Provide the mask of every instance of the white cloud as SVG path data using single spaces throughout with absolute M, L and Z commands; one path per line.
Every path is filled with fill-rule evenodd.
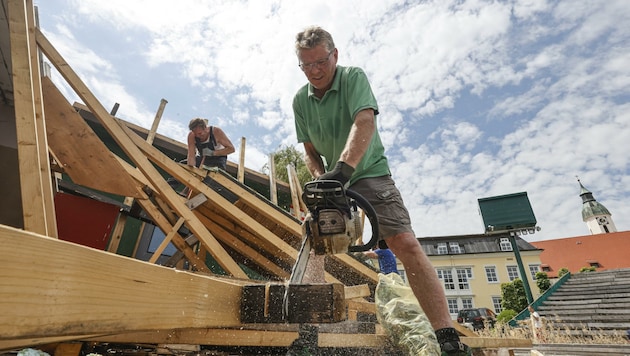
M 240 136 L 247 136 L 246 165 L 257 170 L 266 163 L 268 152 L 296 142 L 291 107 L 293 94 L 306 80 L 297 67 L 293 46 L 295 32 L 316 23 L 331 31 L 339 51 L 339 64 L 364 67 L 380 104 L 379 127 L 391 164 L 392 171 L 409 207 L 416 232 L 422 236 L 477 233 L 482 231 L 476 198 L 527 191 L 543 231 L 528 239 L 556 238 L 588 233 L 579 214 L 581 206 L 576 174 L 611 211 L 619 229 L 629 229 L 630 195 L 630 159 L 624 150 L 630 137 L 630 38 L 630 4 L 624 0 L 596 2 L 521 0 L 515 2 L 457 1 L 321 1 L 317 2 L 271 1 L 141 1 L 53 0 L 40 3 L 44 32 L 106 105 L 121 102 L 120 116 L 149 127 L 160 96 L 169 100 L 160 129 L 183 141 L 188 120 L 194 116 L 205 116 L 226 131 L 237 147 Z M 114 43 L 103 48 L 105 38 Z

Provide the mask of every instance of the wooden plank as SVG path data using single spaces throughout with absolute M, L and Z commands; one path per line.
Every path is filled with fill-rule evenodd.
M 209 200 L 202 205 L 210 204 L 215 208 L 227 214 L 235 221 L 239 221 L 243 227 L 258 237 L 266 239 L 274 244 L 278 251 L 274 254 L 278 257 L 281 252 L 287 256 L 297 256 L 297 251 L 250 216 L 246 214 L 241 210 L 235 207 L 226 199 L 207 185 L 192 176 L 177 163 L 171 160 L 154 147 L 146 143 L 140 136 L 136 135 L 127 128 L 130 137 L 137 146 L 151 161 L 174 177 L 183 184 L 193 188 L 192 190 L 195 194 L 198 192 L 206 196 Z M 206 245 L 209 251 L 215 257 L 216 251 L 210 246 Z
M 182 237 L 178 235 L 174 235 L 172 239 L 173 245 L 186 256 L 193 269 L 206 272 L 210 272 L 204 261 L 200 259 Z M 172 224 L 149 199 L 138 199 L 137 201 L 152 219 L 155 224 L 163 231 L 170 231 L 172 228 Z
M 288 347 L 298 336 L 298 331 L 273 331 L 238 329 L 183 329 L 179 330 L 159 330 L 103 336 L 92 338 L 86 340 L 103 342 L 120 343 L 140 342 L 149 343 L 169 343 L 211 345 L 217 346 L 270 347 Z M 381 347 L 389 342 L 385 335 L 367 334 L 353 334 L 319 333 L 318 342 L 318 347 L 368 347 Z
M 103 335 L 97 334 L 79 334 L 77 335 L 66 335 L 62 336 L 42 337 L 26 337 L 22 339 L 18 339 L 4 340 L 0 339 L 0 351 L 11 351 L 28 347 L 35 347 L 35 346 L 53 343 L 60 342 L 79 340 L 86 338 L 98 337 Z
M 27 22 L 29 26 L 29 48 L 30 54 L 32 82 L 37 135 L 40 170 L 42 178 L 43 202 L 45 208 L 46 220 L 48 228 L 48 236 L 54 237 L 58 237 L 56 217 L 54 202 L 54 193 L 55 188 L 51 178 L 52 178 L 48 148 L 46 130 L 47 126 L 45 116 L 42 97 L 40 62 L 41 57 L 36 42 L 34 34 L 34 29 L 36 25 L 34 9 L 32 0 L 25 0 L 27 12 Z
M 269 176 L 270 197 L 270 201 L 275 205 L 277 205 L 278 199 L 277 195 L 277 191 L 275 173 L 275 164 L 274 157 L 273 153 L 269 153 L 269 173 L 268 178 Z
M 209 230 L 213 231 L 215 236 L 224 243 L 240 253 L 262 268 L 280 278 L 288 279 L 290 275 L 288 271 L 286 271 L 237 238 L 237 237 L 226 230 L 222 227 L 203 215 L 199 214 L 199 218 Z
M 460 334 L 464 336 L 471 337 L 479 337 L 479 335 L 473 331 L 462 325 L 458 323 L 454 323 L 454 327 L 458 332 Z
M 345 298 L 347 299 L 351 299 L 368 297 L 372 294 L 371 293 L 369 286 L 366 284 L 361 284 L 363 285 L 347 286 L 345 288 Z
M 44 97 L 44 105 L 46 113 L 48 126 L 48 143 L 66 172 L 71 178 L 74 183 L 102 191 L 123 196 L 130 196 L 136 198 L 147 198 L 141 190 L 141 185 L 129 176 L 116 158 L 78 113 L 67 101 L 63 95 L 49 78 L 42 78 L 42 86 Z
M 246 204 L 254 209 L 263 216 L 275 224 L 279 225 L 280 228 L 285 229 L 290 234 L 297 236 L 302 236 L 302 230 L 300 222 L 292 217 L 278 212 L 274 209 L 269 207 L 268 203 L 264 202 L 257 196 L 253 194 L 233 180 L 219 172 L 209 171 L 208 176 L 223 186 L 231 192 L 238 196 L 240 201 Z
M 181 217 L 175 224 L 165 237 L 149 260 L 148 263 L 155 263 L 165 249 L 171 241 L 183 224 L 185 220 Z
M 9 227 L 0 225 L 0 310 L 3 321 L 0 325 L 0 340 L 91 334 L 193 327 L 219 327 L 239 325 L 240 298 L 242 294 L 241 286 L 196 274 L 155 265 L 125 257 Z
M 32 80 L 33 70 L 31 61 L 29 41 L 29 31 L 34 26 L 27 24 L 27 11 L 33 11 L 32 6 L 27 9 L 27 2 L 22 0 L 9 0 L 7 6 L 11 48 L 11 58 L 16 129 L 18 148 L 18 162 L 23 213 L 23 221 L 25 230 L 47 235 L 56 236 L 56 232 L 52 231 L 53 223 L 48 221 L 50 214 L 47 210 L 52 209 L 54 215 L 54 206 L 50 205 L 53 199 L 45 199 L 43 195 L 52 194 L 50 176 L 50 172 L 42 171 L 44 165 L 41 161 L 41 157 L 47 157 L 47 147 L 40 147 L 38 139 L 38 132 L 35 105 L 35 88 Z M 46 151 L 45 156 L 40 150 Z
M 153 144 L 153 143 L 159 123 L 161 119 L 165 106 L 168 102 L 168 101 L 162 98 L 154 119 L 151 129 L 150 129 L 148 134 L 146 140 L 148 143 Z
M 181 200 L 179 196 L 169 185 L 153 165 L 148 161 L 144 155 L 130 139 L 127 133 L 129 129 L 120 125 L 107 111 L 42 33 L 37 29 L 37 42 L 40 48 L 68 83 L 86 104 L 92 112 L 136 166 L 148 179 L 177 213 L 186 220 L 186 224 L 195 235 L 204 243 L 206 248 L 212 252 L 215 259 L 227 273 L 240 278 L 247 278 L 247 276 L 238 265 L 227 253 Z M 134 132 L 133 136 L 138 137 Z
M 268 205 L 258 197 L 252 194 L 233 180 L 218 172 L 209 171 L 208 176 L 215 180 L 231 192 L 235 194 L 239 197 L 239 202 L 246 204 L 268 219 L 279 227 L 284 229 L 289 233 L 298 236 L 302 236 L 302 228 L 299 221 L 287 215 L 278 212 L 273 209 L 270 209 Z M 355 270 L 363 276 L 376 284 L 378 281 L 378 272 L 363 264 L 347 254 L 341 254 L 332 256 L 332 257 L 351 268 Z M 327 274 L 326 281 L 333 282 Z M 294 255 L 297 256 L 297 250 Z
M 245 137 L 241 137 L 240 151 L 239 158 L 239 163 L 237 173 L 237 178 L 240 183 L 244 183 L 245 163 L 245 157 L 246 139 Z

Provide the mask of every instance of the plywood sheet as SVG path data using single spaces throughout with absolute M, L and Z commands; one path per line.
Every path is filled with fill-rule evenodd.
M 55 86 L 50 79 L 45 77 L 42 81 L 42 86 L 47 127 L 48 145 L 60 162 L 66 173 L 70 176 L 74 183 L 102 191 L 126 197 L 143 198 L 145 194 L 141 192 L 139 184 L 127 173 L 111 152 L 86 123 Z

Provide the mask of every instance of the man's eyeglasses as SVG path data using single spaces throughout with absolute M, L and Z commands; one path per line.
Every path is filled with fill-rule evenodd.
M 316 67 L 320 69 L 326 64 L 327 64 L 334 50 L 332 50 L 328 55 L 326 58 L 310 63 L 302 63 L 298 65 L 302 71 L 306 72 L 311 70 Z

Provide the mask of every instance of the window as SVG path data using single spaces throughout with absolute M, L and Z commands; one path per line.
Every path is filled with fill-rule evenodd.
M 501 251 L 512 251 L 512 246 L 510 240 L 509 242 L 509 238 L 501 238 L 500 241 L 500 245 Z
M 457 314 L 459 309 L 458 310 L 457 299 L 455 298 L 447 298 L 447 302 L 450 315 L 451 314 Z
M 547 272 L 551 271 L 551 267 L 547 264 L 541 264 L 541 270 L 545 272 Z
M 446 290 L 454 290 L 455 288 L 455 284 L 453 278 L 452 271 L 449 269 L 437 269 L 438 278 L 443 281 Z
M 528 264 L 529 270 L 533 280 L 536 280 L 536 273 L 540 271 L 540 265 L 538 264 L 530 264 L 529 266 Z
M 448 254 L 448 250 L 447 245 L 446 243 L 438 243 L 437 249 L 437 253 L 441 255 L 442 254 Z
M 597 268 L 601 267 L 601 266 L 599 262 L 595 260 L 590 260 L 588 261 L 587 261 L 590 267 L 594 267 Z
M 462 309 L 468 309 L 473 308 L 472 298 L 461 298 L 462 304 Z
M 518 267 L 516 266 L 506 266 L 509 280 L 512 281 L 518 278 L 520 278 L 519 276 Z
M 449 247 L 452 253 L 455 254 L 459 254 L 463 253 L 463 250 L 457 242 L 450 242 L 449 245 Z
M 492 296 L 492 302 L 495 313 L 498 314 L 502 311 L 501 301 L 501 297 Z
M 458 268 L 456 270 L 458 281 L 458 286 L 460 290 L 469 290 L 470 288 L 468 281 L 470 277 L 471 279 L 472 277 L 472 269 L 470 268 Z
M 498 283 L 498 277 L 496 271 L 496 267 L 494 266 L 486 266 L 485 268 L 486 276 L 488 283 Z

